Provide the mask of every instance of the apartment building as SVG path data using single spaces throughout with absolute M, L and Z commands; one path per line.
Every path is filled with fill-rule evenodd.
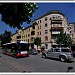
M 32 22 L 35 23 L 36 21 L 38 28 L 38 37 L 41 37 L 41 46 L 45 46 L 46 49 L 50 48 L 52 44 L 55 44 L 55 39 L 57 38 L 58 34 L 59 33 L 63 30 L 65 32 L 68 34 L 69 34 L 68 27 L 68 23 L 66 18 L 64 14 L 59 11 L 55 10 L 50 12 L 49 12 L 44 15 L 40 17 L 34 21 Z M 40 34 L 41 32 L 41 36 Z
M 75 44 L 75 22 L 71 23 L 69 23 L 68 30 L 70 33 L 71 39 L 72 37 L 73 44 Z
M 19 30 L 14 34 L 11 36 L 12 40 L 13 41 L 17 42 L 18 40 L 25 41 L 30 42 L 28 43 L 33 43 L 34 42 L 34 38 L 38 37 L 37 36 L 37 29 L 38 29 L 36 24 L 35 27 L 33 23 L 33 25 L 31 25 L 25 28 L 23 28 Z
M 68 27 L 68 23 L 66 18 L 64 14 L 57 10 L 53 10 L 53 11 L 48 12 L 45 14 L 36 19 L 31 23 L 33 24 L 24 29 L 17 31 L 19 32 L 15 35 L 12 36 L 17 38 L 16 39 L 17 40 L 28 41 L 30 43 L 34 42 L 34 38 L 38 37 L 41 38 L 41 46 L 45 46 L 46 49 L 49 49 L 50 48 L 52 44 L 56 44 L 55 41 L 56 37 L 57 39 L 58 33 L 60 33 L 62 31 L 67 32 L 65 33 L 69 34 Z M 13 38 L 12 42 L 14 40 Z M 17 37 L 16 36 L 17 34 Z
M 11 38 L 12 39 L 11 42 L 17 42 L 17 39 L 18 33 L 16 33 L 12 35 Z

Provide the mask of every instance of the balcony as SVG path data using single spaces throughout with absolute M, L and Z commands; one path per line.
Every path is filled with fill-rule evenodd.
M 52 34 L 59 34 L 61 32 L 59 31 L 52 31 Z
M 53 24 L 50 26 L 55 27 L 62 28 L 65 27 L 61 24 Z
M 55 39 L 51 39 L 52 44 L 56 44 L 55 41 Z
M 53 35 L 54 34 L 59 34 L 62 30 L 63 32 L 63 28 L 61 27 L 52 27 L 51 31 Z

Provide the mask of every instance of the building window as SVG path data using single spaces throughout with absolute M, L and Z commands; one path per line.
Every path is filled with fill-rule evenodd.
M 50 19 L 51 21 L 51 18 Z
M 71 35 L 71 30 L 70 33 Z
M 33 31 L 32 30 L 31 35 L 35 35 L 35 31 Z
M 48 44 L 45 44 L 45 48 L 48 49 Z
M 22 37 L 23 39 L 23 36 Z
M 45 27 L 47 27 L 47 23 L 46 22 Z
M 55 19 L 54 15 L 52 18 Z
M 39 36 L 39 31 L 38 34 Z
M 38 23 L 39 25 L 39 20 Z
M 41 25 L 40 28 L 41 30 Z
M 28 37 L 30 37 L 30 34 L 28 34 Z
M 34 41 L 34 37 L 31 37 L 31 41 Z
M 21 37 L 22 36 L 17 36 L 17 39 L 20 39 Z
M 45 34 L 49 33 L 48 32 L 48 30 L 45 30 Z
M 48 41 L 48 36 L 45 36 L 45 41 Z
M 41 32 L 40 30 L 40 34 L 41 36 Z
M 28 42 L 29 44 L 29 40 L 28 38 Z
M 41 19 L 40 22 L 41 24 Z
M 47 19 L 47 17 L 45 17 L 45 22 Z
M 35 29 L 35 26 L 31 27 L 34 29 Z
M 27 33 L 26 36 L 27 38 Z

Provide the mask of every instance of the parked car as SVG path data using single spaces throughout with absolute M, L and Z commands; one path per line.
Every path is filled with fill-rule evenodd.
M 73 55 L 74 59 L 75 57 L 75 51 L 72 51 Z
M 42 52 L 42 57 L 45 58 L 47 57 L 60 59 L 60 60 L 64 62 L 65 61 L 70 60 L 68 61 L 73 61 L 73 57 L 72 52 L 70 48 L 52 48 L 50 49 L 46 52 Z
M 36 55 L 38 54 L 38 51 L 33 49 L 30 49 L 29 52 L 29 54 Z

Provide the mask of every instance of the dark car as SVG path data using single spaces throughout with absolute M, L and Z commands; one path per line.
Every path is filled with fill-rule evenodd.
M 75 57 L 75 51 L 72 51 L 73 57 Z

